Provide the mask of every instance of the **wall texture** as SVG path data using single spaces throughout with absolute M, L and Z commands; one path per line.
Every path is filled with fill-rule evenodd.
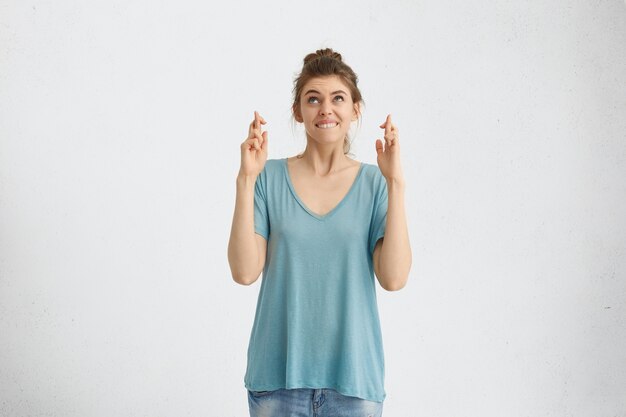
M 375 164 L 379 125 L 390 112 L 400 131 L 413 259 L 409 284 L 400 292 L 378 291 L 386 356 L 386 416 L 524 417 L 529 416 L 615 417 L 626 415 L 626 13 L 625 1 L 388 1 L 215 3 L 196 1 L 0 1 L 0 416 L 247 416 L 244 378 L 247 345 L 260 284 L 244 287 L 232 282 L 226 256 L 241 144 L 255 109 L 269 122 L 270 158 L 290 157 L 304 148 L 303 130 L 290 121 L 292 79 L 306 54 L 326 45 L 337 49 L 358 73 L 367 108 L 353 148 L 357 159 Z

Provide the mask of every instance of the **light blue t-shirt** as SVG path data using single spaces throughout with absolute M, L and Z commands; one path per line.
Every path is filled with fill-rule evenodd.
M 386 182 L 377 165 L 361 163 L 357 176 L 347 194 L 333 210 L 322 216 L 310 211 L 296 194 L 287 169 L 287 158 L 267 160 L 264 168 L 257 178 L 255 186 L 254 213 L 255 232 L 267 238 L 267 253 L 247 355 L 247 368 L 244 380 L 247 389 L 255 391 L 301 388 L 331 388 L 342 394 L 380 402 L 387 396 L 384 387 L 384 357 L 372 257 L 376 242 L 384 235 L 388 202 Z

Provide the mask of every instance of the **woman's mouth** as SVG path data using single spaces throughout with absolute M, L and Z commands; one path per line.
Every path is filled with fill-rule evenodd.
M 316 124 L 316 127 L 323 129 L 332 128 L 338 125 L 338 123 L 336 122 L 331 122 L 329 123 L 324 123 Z

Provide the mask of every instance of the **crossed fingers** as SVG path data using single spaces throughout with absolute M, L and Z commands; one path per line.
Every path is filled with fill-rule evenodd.
M 254 120 L 250 124 L 249 129 L 248 140 L 257 139 L 254 143 L 255 150 L 260 150 L 263 143 L 267 135 L 267 132 L 262 132 L 261 125 L 267 124 L 265 120 L 256 110 L 254 113 Z
M 398 143 L 398 130 L 396 126 L 391 122 L 391 115 L 389 114 L 386 119 L 384 123 L 378 127 L 385 129 L 384 134 L 384 138 L 386 146 L 390 146 L 394 144 L 394 143 Z

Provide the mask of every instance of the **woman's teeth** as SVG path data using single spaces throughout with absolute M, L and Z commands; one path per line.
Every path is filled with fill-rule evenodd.
M 319 124 L 317 126 L 318 128 L 322 128 L 323 129 L 335 127 L 337 125 L 336 121 L 335 123 Z

